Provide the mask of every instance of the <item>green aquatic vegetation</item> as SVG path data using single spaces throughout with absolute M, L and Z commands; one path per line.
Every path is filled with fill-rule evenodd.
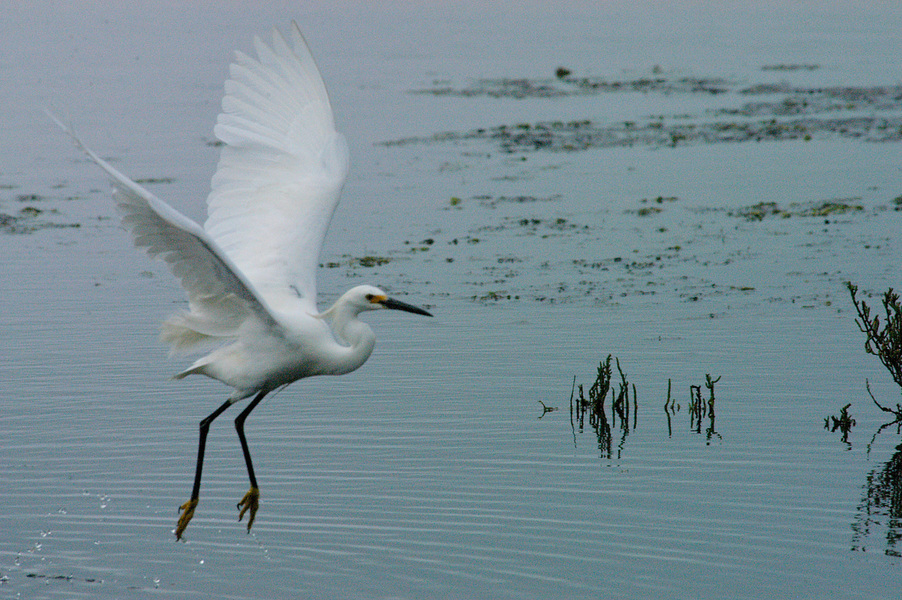
M 761 221 L 768 217 L 788 218 L 793 217 L 826 217 L 845 214 L 856 213 L 864 211 L 863 206 L 857 202 L 862 199 L 857 198 L 841 198 L 826 200 L 814 203 L 792 203 L 789 208 L 784 208 L 772 201 L 758 203 L 729 212 L 729 215 L 743 218 L 749 221 Z
M 800 216 L 808 216 L 823 217 L 854 212 L 860 212 L 864 210 L 862 206 L 853 202 L 861 198 L 850 198 L 848 199 L 839 199 L 823 201 L 811 207 L 796 213 Z
M 391 262 L 391 258 L 387 257 L 377 256 L 366 256 L 355 259 L 356 264 L 360 266 L 369 268 L 382 265 L 387 264 Z
M 638 209 L 625 211 L 626 213 L 631 214 L 635 214 L 640 217 L 645 217 L 654 215 L 663 212 L 663 208 L 651 206 L 653 207 L 643 207 Z
M 784 210 L 775 202 L 759 202 L 759 203 L 739 209 L 736 213 L 730 213 L 741 217 L 749 221 L 760 221 L 769 216 L 780 216 L 785 218 L 792 215 Z

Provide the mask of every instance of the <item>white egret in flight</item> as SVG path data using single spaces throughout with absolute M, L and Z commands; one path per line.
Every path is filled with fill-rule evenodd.
M 208 343 L 216 347 L 174 378 L 205 374 L 235 389 L 225 402 L 201 421 L 194 483 L 190 499 L 181 506 L 175 536 L 180 540 L 198 505 L 206 437 L 211 422 L 238 400 L 254 397 L 235 420 L 251 486 L 238 504 L 240 521 L 247 511 L 249 532 L 258 508 L 259 491 L 244 431 L 244 420 L 269 392 L 303 378 L 319 375 L 341 375 L 359 368 L 372 353 L 376 338 L 369 326 L 357 318 L 362 311 L 391 308 L 431 317 L 427 311 L 390 298 L 378 288 L 361 284 L 345 293 L 330 308 L 320 313 L 316 301 L 316 273 L 323 241 L 346 177 L 349 156 L 344 137 L 335 130 L 330 103 L 323 81 L 296 23 L 292 23 L 289 44 L 275 28 L 271 47 L 255 37 L 257 59 L 237 51 L 214 132 L 223 145 L 208 201 L 208 218 L 203 228 L 109 165 L 81 143 L 57 118 L 53 118 L 109 177 L 124 225 L 133 233 L 135 245 L 164 260 L 187 292 L 189 309 L 166 319 L 160 337 L 175 350 L 188 350 Z

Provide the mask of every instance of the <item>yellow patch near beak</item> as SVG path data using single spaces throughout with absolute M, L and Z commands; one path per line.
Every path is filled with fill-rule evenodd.
M 388 297 L 384 295 L 373 295 L 368 298 L 371 303 L 376 304 L 381 304 L 388 300 Z

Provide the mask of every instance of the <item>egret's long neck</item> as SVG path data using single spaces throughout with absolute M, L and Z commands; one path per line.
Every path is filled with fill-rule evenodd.
M 347 345 L 339 349 L 334 374 L 344 374 L 357 369 L 366 361 L 373 351 L 375 344 L 375 335 L 368 325 L 357 318 L 357 313 L 346 306 L 337 303 L 330 311 L 332 318 L 332 329 L 338 341 Z

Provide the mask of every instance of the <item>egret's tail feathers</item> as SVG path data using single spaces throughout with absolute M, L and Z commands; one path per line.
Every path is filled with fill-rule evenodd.
M 160 338 L 164 343 L 170 346 L 173 353 L 185 352 L 196 348 L 201 345 L 211 343 L 215 340 L 210 336 L 197 331 L 189 326 L 186 326 L 179 317 L 174 317 L 167 320 L 162 324 Z
M 201 364 L 196 364 L 189 368 L 177 374 L 172 377 L 173 380 L 180 380 L 185 378 L 190 375 L 197 374 L 207 375 L 205 369 L 206 365 L 205 363 Z
M 162 324 L 160 337 L 162 341 L 171 347 L 173 353 L 195 350 L 200 346 L 212 346 L 237 338 L 240 323 L 222 322 L 189 312 L 184 312 L 169 317 Z

